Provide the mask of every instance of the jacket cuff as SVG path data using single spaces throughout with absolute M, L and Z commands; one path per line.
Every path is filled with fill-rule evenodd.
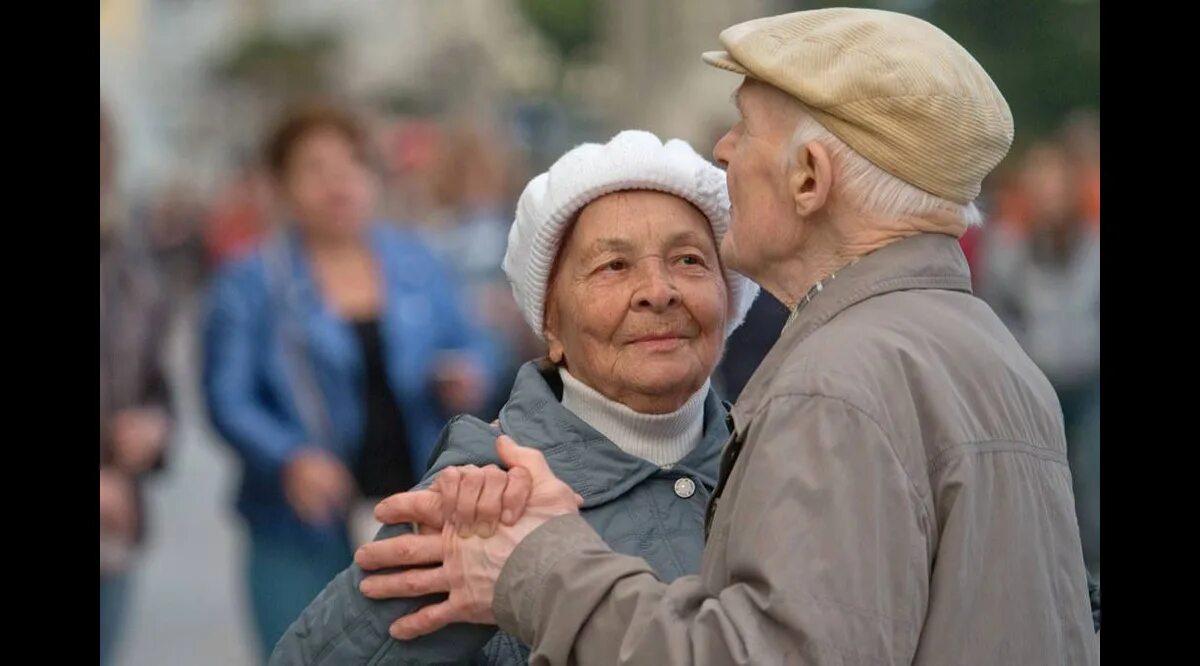
M 598 548 L 608 550 L 608 545 L 577 512 L 553 518 L 529 534 L 515 549 L 503 567 L 496 584 L 493 607 L 498 626 L 529 645 L 533 645 L 536 630 L 540 623 L 539 602 L 545 579 L 563 559 L 586 550 Z

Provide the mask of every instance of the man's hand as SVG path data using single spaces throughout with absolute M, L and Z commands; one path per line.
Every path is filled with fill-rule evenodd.
M 445 481 L 440 491 L 444 518 L 442 527 L 443 575 L 449 596 L 446 601 L 425 607 L 394 622 L 389 632 L 397 639 L 410 639 L 430 633 L 454 622 L 495 624 L 492 608 L 496 582 L 507 559 L 525 537 L 553 517 L 577 512 L 583 500 L 571 488 L 554 476 L 540 451 L 519 446 L 509 437 L 502 435 L 496 440 L 499 458 L 511 469 L 506 475 L 518 490 L 521 476 L 528 473 L 530 488 L 523 514 L 518 514 L 515 507 L 505 506 L 506 493 L 501 490 L 497 501 L 498 478 L 492 471 L 461 469 Z M 478 526 L 485 532 L 492 528 L 493 516 L 501 516 L 493 534 L 485 538 L 465 537 L 461 534 L 473 534 Z M 509 524 L 503 515 L 507 509 L 516 522 Z
M 470 465 L 440 471 L 430 489 L 397 493 L 376 505 L 375 517 L 384 524 L 414 523 L 416 533 L 404 534 L 370 543 L 359 548 L 355 556 L 356 563 L 367 572 L 404 567 L 409 568 L 403 572 L 367 575 L 360 586 L 360 591 L 369 598 L 378 599 L 413 597 L 449 591 L 448 579 L 443 568 L 443 543 L 442 530 L 447 515 L 452 513 L 458 502 L 474 513 L 473 524 L 462 524 L 463 534 L 469 536 L 475 532 L 491 534 L 502 513 L 511 516 L 521 516 L 530 492 L 529 475 L 523 468 L 510 476 L 493 464 L 482 468 Z M 467 497 L 473 498 L 467 507 Z

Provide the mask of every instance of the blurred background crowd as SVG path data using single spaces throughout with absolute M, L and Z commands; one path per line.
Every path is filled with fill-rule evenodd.
M 351 547 L 373 528 L 363 505 L 418 478 L 446 416 L 463 411 L 494 418 L 519 363 L 543 353 L 521 320 L 500 266 L 516 199 L 527 180 L 580 141 L 605 141 L 621 128 L 640 128 L 687 140 L 706 156 L 735 117 L 728 97 L 737 80 L 699 63 L 723 27 L 758 16 L 847 3 L 772 0 L 339 0 L 100 0 L 101 653 L 112 664 L 254 664 L 293 617 L 350 558 Z M 1100 250 L 1099 6 L 1089 0 L 882 0 L 850 4 L 907 12 L 930 20 L 964 44 L 994 77 L 1013 109 L 1018 137 L 1010 155 L 988 180 L 980 202 L 987 222 L 962 239 L 979 295 L 991 304 L 1054 384 L 1063 408 L 1086 562 L 1099 577 Z M 787 312 L 765 293 L 730 342 L 714 384 L 732 402 L 778 334 Z

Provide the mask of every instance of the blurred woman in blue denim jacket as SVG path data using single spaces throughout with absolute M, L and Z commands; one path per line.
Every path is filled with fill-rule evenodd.
M 416 237 L 402 230 L 371 221 L 378 186 L 368 163 L 366 135 L 352 117 L 331 106 L 309 106 L 290 111 L 270 137 L 265 154 L 288 222 L 251 254 L 226 264 L 213 279 L 204 329 L 204 394 L 213 424 L 244 464 L 237 506 L 249 525 L 249 594 L 264 657 L 300 610 L 352 559 L 347 518 L 357 498 L 381 497 L 411 486 L 421 477 L 442 424 L 449 414 L 475 411 L 489 396 L 495 374 L 492 346 L 473 321 L 448 271 Z

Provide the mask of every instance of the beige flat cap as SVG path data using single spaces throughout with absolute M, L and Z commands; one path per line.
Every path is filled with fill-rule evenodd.
M 883 170 L 927 192 L 964 205 L 977 198 L 983 178 L 1003 159 L 1013 142 L 1013 118 L 1004 97 L 983 68 L 962 46 L 932 24 L 908 15 L 879 10 L 838 8 L 796 12 L 739 23 L 720 32 L 719 39 L 726 50 L 703 53 L 705 63 L 775 85 L 803 102 L 822 125 Z

